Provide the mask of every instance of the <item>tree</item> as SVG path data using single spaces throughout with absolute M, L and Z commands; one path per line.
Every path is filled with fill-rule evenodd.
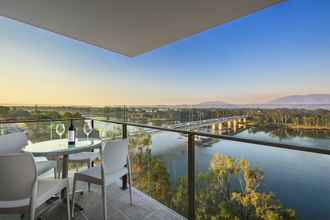
M 132 162 L 133 182 L 135 187 L 159 201 L 167 205 L 169 204 L 171 192 L 170 184 L 169 175 L 165 167 L 162 165 L 160 160 L 155 157 L 151 155 L 151 151 L 150 149 L 145 152 L 144 153 L 142 148 L 139 148 L 139 152 L 131 157 Z
M 4 106 L 0 106 L 0 115 L 3 116 L 7 116 L 8 112 L 9 114 L 10 108 L 5 106 Z
M 71 112 L 65 112 L 62 116 L 63 119 L 65 120 L 73 118 L 81 118 L 81 114 L 78 112 L 73 113 Z
M 246 160 L 237 160 L 231 157 L 217 154 L 211 159 L 208 171 L 197 175 L 196 186 L 196 200 L 197 204 L 196 215 L 196 219 L 225 220 L 288 220 L 295 219 L 295 214 L 294 210 L 284 208 L 272 193 L 260 192 L 258 190 L 263 181 L 264 176 L 262 171 L 257 168 L 251 168 Z M 182 214 L 187 214 L 187 198 L 186 194 L 187 186 L 187 179 L 183 178 L 178 181 L 177 187 L 172 200 L 173 207 Z
M 143 148 L 150 147 L 151 145 L 151 135 L 143 130 L 144 129 L 140 129 L 138 134 L 129 137 L 129 147 L 132 148 Z
M 131 152 L 130 155 L 132 167 L 133 179 L 134 186 L 140 190 L 168 206 L 170 202 L 171 191 L 169 174 L 167 171 L 166 167 L 164 167 L 159 159 L 151 154 L 151 135 L 147 133 L 142 130 L 140 130 L 138 134 L 129 137 L 129 148 Z

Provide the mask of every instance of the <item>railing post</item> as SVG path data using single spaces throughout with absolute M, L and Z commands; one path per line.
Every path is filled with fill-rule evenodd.
M 194 145 L 195 140 L 195 136 L 194 134 L 189 132 L 188 135 L 188 219 L 191 220 L 195 220 L 195 143 Z
M 127 138 L 127 124 L 125 123 L 123 124 L 122 125 L 122 138 L 125 139 Z
M 123 139 L 127 139 L 127 125 L 128 124 L 124 123 L 122 125 L 122 137 Z M 127 181 L 128 177 L 129 176 L 126 175 L 122 176 L 122 190 L 126 190 L 127 188 Z
M 124 122 L 127 122 L 128 117 L 127 114 L 127 109 L 126 105 L 124 105 L 123 110 L 123 118 Z
M 94 131 L 94 120 L 92 118 L 91 123 L 91 127 Z
M 51 120 L 50 125 L 50 140 L 54 139 L 53 138 L 53 129 L 52 131 L 53 124 Z

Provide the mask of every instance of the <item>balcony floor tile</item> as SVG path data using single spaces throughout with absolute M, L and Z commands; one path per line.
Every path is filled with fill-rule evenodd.
M 108 219 L 115 220 L 132 220 L 153 219 L 180 220 L 185 218 L 168 208 L 136 189 L 133 190 L 133 206 L 130 206 L 129 201 L 129 190 L 124 191 L 120 189 L 120 183 L 114 183 L 108 189 Z M 82 190 L 85 192 L 81 197 L 79 194 L 77 203 L 81 205 L 84 209 L 83 213 L 79 213 L 75 216 L 74 220 L 98 220 L 103 219 L 102 208 L 102 202 L 101 198 L 100 187 L 92 185 L 91 192 L 87 192 L 87 184 L 79 184 L 78 189 Z M 66 207 L 61 203 L 57 203 L 60 205 L 55 205 L 53 209 L 42 215 L 42 219 L 52 220 L 67 219 L 66 212 Z M 17 220 L 21 218 L 15 215 L 5 216 L 0 214 L 0 220 Z

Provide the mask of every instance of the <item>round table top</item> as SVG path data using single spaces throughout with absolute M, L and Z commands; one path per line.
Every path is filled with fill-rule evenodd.
M 32 153 L 35 156 L 57 156 L 64 155 L 73 154 L 81 152 L 91 151 L 92 149 L 96 149 L 101 147 L 102 140 L 100 139 L 94 139 L 92 138 L 86 139 L 87 138 L 77 139 L 75 145 L 68 145 L 68 140 L 66 139 L 49 140 L 49 141 L 40 142 L 28 145 L 23 149 L 23 151 Z

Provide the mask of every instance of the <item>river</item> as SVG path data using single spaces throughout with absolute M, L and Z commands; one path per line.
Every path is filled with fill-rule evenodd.
M 196 172 L 201 172 L 208 169 L 209 162 L 214 154 L 219 153 L 234 157 L 238 159 L 243 159 L 248 160 L 251 166 L 261 168 L 264 172 L 265 176 L 263 184 L 259 190 L 265 192 L 273 192 L 285 207 L 294 209 L 297 215 L 297 219 L 301 219 L 305 220 L 309 219 L 320 220 L 330 219 L 330 156 L 316 154 L 275 148 L 222 140 L 221 140 L 206 147 L 196 146 Z M 170 174 L 171 182 L 174 187 L 176 179 L 187 174 L 187 138 L 179 134 L 167 132 L 160 132 L 152 135 L 152 154 L 159 157 Z M 233 136 L 267 141 L 272 142 L 279 142 L 299 145 L 303 146 L 329 148 L 330 142 L 327 136 L 323 137 L 317 137 L 293 136 L 277 137 L 273 133 L 264 131 L 253 131 L 253 129 L 247 129 Z

